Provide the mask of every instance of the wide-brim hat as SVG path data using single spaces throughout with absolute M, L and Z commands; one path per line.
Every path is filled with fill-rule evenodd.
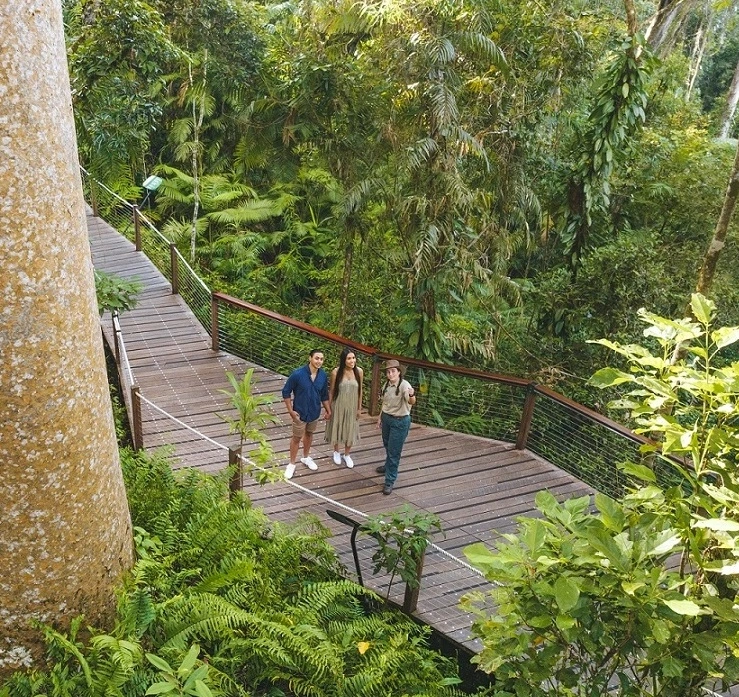
M 394 359 L 390 359 L 390 360 L 385 361 L 383 369 L 386 370 L 390 368 L 396 368 L 399 370 L 401 369 L 401 365 L 400 365 L 399 361 L 398 361 Z

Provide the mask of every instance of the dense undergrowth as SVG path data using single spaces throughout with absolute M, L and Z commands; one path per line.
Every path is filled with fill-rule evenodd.
M 454 662 L 428 649 L 428 629 L 387 608 L 373 592 L 341 577 L 341 568 L 324 529 L 315 519 L 304 517 L 291 526 L 271 521 L 243 495 L 229 502 L 225 480 L 191 471 L 172 473 L 165 454 L 149 455 L 123 450 L 122 460 L 135 534 L 138 561 L 120 590 L 115 625 L 105 631 L 87 626 L 79 617 L 65 633 L 41 626 L 47 645 L 47 668 L 13 676 L 0 690 L 1 697 L 56 697 L 137 696 L 146 694 L 262 696 L 413 696 L 446 697 L 461 695 Z

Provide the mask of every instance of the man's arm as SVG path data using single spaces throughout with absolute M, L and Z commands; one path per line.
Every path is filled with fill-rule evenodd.
M 287 409 L 287 413 L 294 422 L 298 417 L 299 419 L 299 415 L 293 408 L 293 402 L 292 397 L 288 397 L 283 400 Z
M 293 395 L 294 373 L 288 377 L 288 378 L 282 390 L 282 395 L 288 414 L 294 422 L 296 415 L 299 419 L 299 415 L 293 410 Z

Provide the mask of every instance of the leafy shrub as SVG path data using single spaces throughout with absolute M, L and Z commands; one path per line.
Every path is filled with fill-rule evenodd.
M 291 697 L 295 696 L 368 697 L 407 696 L 446 697 L 461 695 L 451 662 L 427 648 L 428 631 L 400 613 L 384 610 L 368 613 L 363 599 L 378 597 L 371 591 L 341 577 L 336 554 L 327 542 L 328 531 L 313 518 L 303 518 L 291 526 L 271 521 L 242 495 L 229 502 L 226 477 L 212 477 L 193 471 L 172 472 L 163 453 L 152 455 L 123 451 L 123 473 L 128 488 L 138 559 L 120 594 L 117 621 L 108 635 L 88 627 L 89 640 L 82 639 L 82 618 L 76 619 L 66 636 L 46 627 L 49 661 L 47 670 L 16 675 L 0 689 L 0 697 L 109 697 L 137 697 L 171 688 L 166 694 Z

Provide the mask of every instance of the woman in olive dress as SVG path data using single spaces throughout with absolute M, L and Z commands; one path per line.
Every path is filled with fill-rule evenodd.
M 331 415 L 326 427 L 325 442 L 333 444 L 333 460 L 335 464 L 340 465 L 343 457 L 343 461 L 348 468 L 352 468 L 354 463 L 350 455 L 351 448 L 359 439 L 358 419 L 360 414 L 362 399 L 362 390 L 363 370 L 357 366 L 357 360 L 355 352 L 346 346 L 341 354 L 338 367 L 333 370 L 330 377 L 329 396 Z M 343 445 L 343 456 L 339 449 Z

